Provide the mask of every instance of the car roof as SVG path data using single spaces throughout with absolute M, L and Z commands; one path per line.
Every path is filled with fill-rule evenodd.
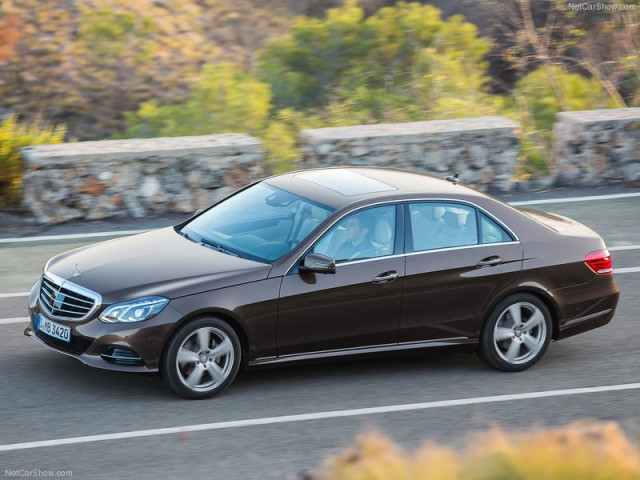
M 266 183 L 336 209 L 367 200 L 414 198 L 425 196 L 436 198 L 456 198 L 487 197 L 482 193 L 452 182 L 426 174 L 390 168 L 356 167 L 331 167 L 290 172 L 265 179 Z

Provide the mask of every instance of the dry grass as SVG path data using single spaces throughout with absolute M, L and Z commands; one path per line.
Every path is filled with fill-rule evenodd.
M 323 468 L 309 476 L 315 480 L 576 480 L 582 479 L 597 480 L 621 480 L 640 479 L 640 457 L 638 447 L 627 438 L 618 424 L 580 421 L 561 428 L 543 429 L 525 433 L 510 433 L 498 429 L 473 436 L 466 449 L 457 450 L 430 443 L 411 453 L 404 452 L 380 434 L 369 433 L 358 438 L 354 447 L 327 461 Z

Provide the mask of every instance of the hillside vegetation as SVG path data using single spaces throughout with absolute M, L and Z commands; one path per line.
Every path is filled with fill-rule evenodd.
M 532 0 L 441 2 L 452 15 L 445 18 L 434 5 L 377 0 L 347 1 L 239 0 L 5 0 L 0 5 L 0 114 L 11 115 L 28 129 L 51 129 L 50 125 L 64 125 L 68 140 L 208 134 L 233 131 L 253 134 L 264 140 L 271 171 L 290 169 L 299 154 L 296 144 L 300 128 L 439 119 L 500 114 L 513 118 L 523 125 L 523 157 L 518 174 L 543 175 L 554 168 L 550 153 L 550 128 L 556 111 L 640 105 L 639 82 L 640 74 L 638 18 L 640 10 L 603 13 L 569 11 L 565 2 Z M 19 187 L 19 175 L 12 180 L 11 189 Z M 473 18 L 473 24 L 456 10 Z

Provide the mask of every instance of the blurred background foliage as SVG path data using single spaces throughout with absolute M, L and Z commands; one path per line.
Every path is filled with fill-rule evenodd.
M 0 206 L 5 205 L 12 206 L 18 204 L 21 198 L 21 178 L 22 160 L 20 156 L 20 149 L 32 145 L 62 143 L 66 133 L 64 127 L 56 127 L 45 124 L 37 123 L 29 124 L 19 123 L 14 115 L 10 115 L 0 122 Z
M 619 480 L 632 480 L 640 477 L 640 457 L 636 442 L 629 439 L 618 424 L 587 421 L 577 421 L 565 426 L 545 429 L 541 428 L 519 433 L 495 429 L 475 434 L 468 439 L 466 445 L 445 446 L 440 443 L 426 443 L 413 452 L 408 452 L 387 438 L 377 433 L 370 433 L 360 436 L 352 447 L 325 462 L 319 469 L 308 474 L 309 480 L 395 480 L 414 479 L 437 480 L 557 480 L 587 479 L 596 480 L 614 479 Z M 526 461 L 522 461 L 522 451 L 530 453 Z
M 610 12 L 572 11 L 564 0 L 478 0 L 403 2 L 390 0 L 156 0 L 4 0 L 0 5 L 0 118 L 9 118 L 18 127 L 40 123 L 66 126 L 66 140 L 189 135 L 243 131 L 263 139 L 271 171 L 291 169 L 299 155 L 297 143 L 299 129 L 373 123 L 444 119 L 501 114 L 517 120 L 522 126 L 523 153 L 518 172 L 522 176 L 543 175 L 554 171 L 550 151 L 551 127 L 555 113 L 564 110 L 640 106 L 640 10 Z M 638 5 L 637 0 L 625 0 L 619 4 Z

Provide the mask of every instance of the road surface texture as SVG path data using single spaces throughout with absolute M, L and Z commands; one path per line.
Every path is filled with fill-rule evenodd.
M 622 292 L 616 316 L 608 326 L 552 344 L 544 358 L 534 368 L 517 374 L 502 373 L 486 367 L 474 354 L 427 354 L 282 367 L 241 373 L 229 390 L 214 399 L 188 402 L 171 394 L 155 375 L 134 375 L 90 369 L 78 361 L 52 351 L 22 335 L 26 324 L 26 292 L 37 279 L 46 260 L 58 252 L 108 238 L 101 237 L 37 240 L 24 237 L 24 230 L 0 234 L 0 477 L 16 471 L 71 472 L 76 479 L 168 479 L 201 478 L 224 479 L 294 479 L 344 449 L 362 432 L 375 431 L 384 433 L 409 450 L 429 440 L 462 447 L 475 433 L 498 425 L 509 430 L 562 425 L 581 418 L 618 421 L 633 440 L 640 439 L 640 351 L 637 347 L 640 295 L 640 195 L 613 198 L 537 204 L 532 207 L 573 217 L 598 231 L 611 247 L 617 282 Z M 57 235 L 145 228 L 143 223 L 132 225 L 68 226 L 38 234 Z M 553 192 L 547 195 L 506 198 L 514 202 L 556 198 L 564 195 Z M 14 234 L 24 241 L 6 240 Z M 160 220 L 147 228 L 163 225 Z

